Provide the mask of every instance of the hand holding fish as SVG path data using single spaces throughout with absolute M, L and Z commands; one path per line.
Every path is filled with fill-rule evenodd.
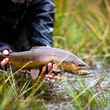
M 0 52 L 2 53 L 3 57 L 2 61 L 0 58 L 1 62 L 0 60 L 0 67 L 4 67 L 9 61 L 8 55 L 9 57 L 9 55 L 12 51 L 9 45 L 4 43 L 0 43 Z

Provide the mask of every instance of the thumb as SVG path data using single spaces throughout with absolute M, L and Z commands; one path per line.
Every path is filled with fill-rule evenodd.
M 6 49 L 2 51 L 2 54 L 5 55 L 9 55 L 10 51 L 9 53 L 9 50 Z
M 0 63 L 1 67 L 5 66 L 9 61 L 9 57 L 8 59 L 7 57 L 3 59 Z

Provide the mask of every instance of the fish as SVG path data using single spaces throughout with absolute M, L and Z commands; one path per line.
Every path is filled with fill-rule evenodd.
M 63 71 L 66 72 L 79 75 L 87 74 L 89 73 L 88 68 L 89 68 L 88 64 L 87 64 L 80 58 L 71 52 L 70 51 L 59 48 L 50 47 L 42 46 L 38 46 L 40 47 L 33 48 L 27 51 L 19 52 L 14 52 L 10 53 L 8 57 L 9 57 L 9 63 L 17 69 L 21 69 L 19 68 L 26 69 L 35 69 L 40 67 L 44 65 L 46 65 L 51 62 L 52 63 L 57 64 L 58 68 Z M 0 60 L 2 60 L 2 59 L 7 56 L 4 56 L 1 52 L 0 55 Z

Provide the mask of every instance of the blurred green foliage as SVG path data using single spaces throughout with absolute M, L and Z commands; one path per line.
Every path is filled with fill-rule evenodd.
M 79 77 L 79 76 L 74 79 L 73 81 L 74 81 L 73 85 L 71 84 L 70 86 L 69 81 L 65 81 L 63 82 L 65 86 L 66 91 L 70 97 L 71 96 L 73 99 L 72 98 L 73 107 L 74 109 L 72 110 L 89 110 L 87 109 L 94 110 L 106 110 L 110 109 L 110 99 L 109 101 L 110 95 L 109 88 L 106 88 L 105 90 L 101 88 L 100 87 L 101 84 L 104 83 L 105 80 L 108 80 L 107 76 L 108 78 L 107 74 L 105 78 L 103 74 L 102 76 L 98 77 L 99 78 L 95 80 L 98 80 L 94 83 L 93 84 L 91 80 L 91 82 L 89 85 L 86 81 L 86 78 L 82 77 Z
M 54 31 L 55 39 L 55 47 L 58 47 L 68 49 L 73 52 L 83 57 L 86 55 L 88 58 L 93 57 L 100 57 L 105 59 L 109 59 L 110 57 L 110 42 L 109 38 L 110 34 L 110 21 L 109 23 L 110 15 L 110 1 L 108 0 L 66 0 L 56 0 L 56 14 L 55 33 Z

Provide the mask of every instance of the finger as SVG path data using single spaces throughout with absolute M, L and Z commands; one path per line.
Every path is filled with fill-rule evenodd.
M 47 70 L 48 72 L 52 70 L 53 68 L 53 64 L 52 63 L 48 63 L 47 68 Z
M 51 71 L 56 71 L 58 68 L 57 64 L 49 63 L 48 63 L 47 67 L 48 73 Z
M 53 75 L 49 75 L 49 74 L 45 76 L 45 80 L 53 82 L 55 82 L 55 79 Z
M 7 57 L 3 59 L 0 63 L 0 64 L 2 67 L 6 65 L 9 61 L 9 57 L 8 59 Z
M 53 71 L 57 70 L 58 68 L 57 64 L 53 64 Z
M 44 79 L 46 74 L 47 74 L 46 69 L 47 71 L 47 66 L 41 66 L 40 68 L 39 75 L 41 79 Z
M 3 53 L 2 51 L 3 55 L 9 55 L 9 50 L 5 49 L 4 51 L 3 49 Z
M 59 80 L 63 80 L 67 78 L 61 76 L 60 74 L 56 75 L 51 74 L 47 74 L 45 77 L 46 80 L 54 82 L 54 81 Z

